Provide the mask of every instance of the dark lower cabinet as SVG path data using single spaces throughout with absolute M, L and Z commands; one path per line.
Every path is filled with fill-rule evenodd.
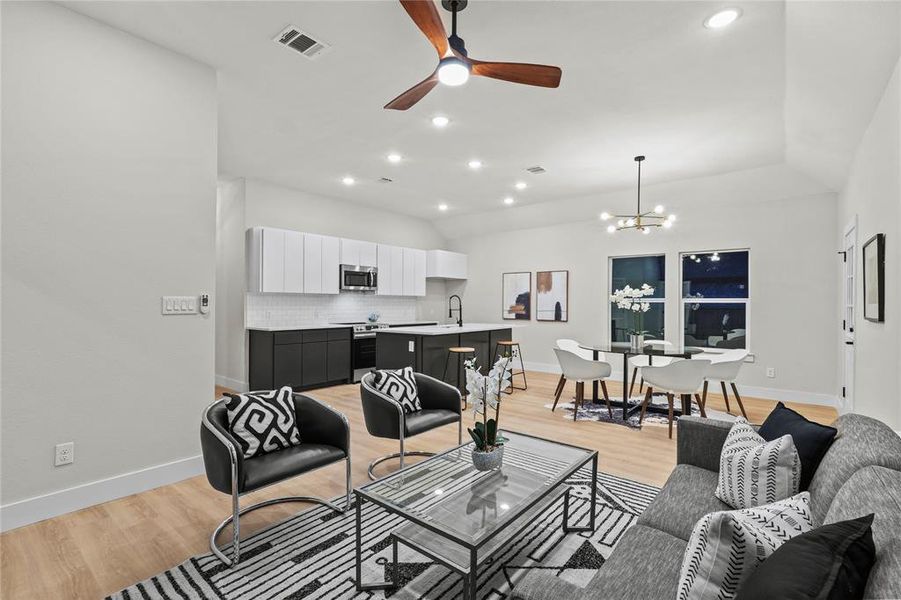
M 328 342 L 327 371 L 327 377 L 329 381 L 343 380 L 352 377 L 351 368 L 351 354 L 352 352 L 350 340 L 334 340 Z
M 328 349 L 328 342 L 316 342 L 312 343 L 303 344 L 304 350 L 302 358 L 303 380 L 304 386 L 320 384 L 328 381 L 328 367 L 327 363 Z
M 302 370 L 303 344 L 298 343 L 294 344 L 274 345 L 273 364 L 273 375 L 274 383 L 273 388 L 280 387 L 286 385 L 293 387 L 302 387 L 303 383 Z
M 351 361 L 351 348 L 352 330 L 348 328 L 333 329 L 299 330 L 273 332 L 250 330 L 249 375 L 249 387 L 253 390 L 275 389 L 287 385 L 298 390 L 330 384 L 348 383 L 352 380 Z

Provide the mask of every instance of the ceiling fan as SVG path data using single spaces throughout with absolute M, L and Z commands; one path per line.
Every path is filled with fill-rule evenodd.
M 448 37 L 437 9 L 432 0 L 400 0 L 401 4 L 419 28 L 437 50 L 439 61 L 437 68 L 429 77 L 404 92 L 386 105 L 385 109 L 406 110 L 413 106 L 439 83 L 452 86 L 461 85 L 467 81 L 470 74 L 524 84 L 552 88 L 558 88 L 562 72 L 559 67 L 524 63 L 486 62 L 469 58 L 462 38 L 457 36 L 457 13 L 467 6 L 469 0 L 442 0 L 442 6 L 452 13 L 452 34 Z

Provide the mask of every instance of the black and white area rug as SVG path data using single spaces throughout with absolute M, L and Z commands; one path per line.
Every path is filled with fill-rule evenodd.
M 108 597 L 114 600 L 202 599 L 233 600 L 367 600 L 398 599 L 454 600 L 463 597 L 460 576 L 401 545 L 399 554 L 400 578 L 397 587 L 382 591 L 358 592 L 355 586 L 355 510 L 340 516 L 318 505 L 242 541 L 242 562 L 235 568 L 224 567 L 212 554 L 196 556 L 178 566 Z M 510 599 L 512 589 L 531 570 L 539 569 L 583 586 L 603 565 L 616 543 L 658 492 L 657 488 L 599 472 L 598 477 L 595 533 L 562 533 L 562 498 L 551 506 L 534 522 L 479 566 L 479 597 L 488 600 Z M 364 537 L 363 568 L 365 582 L 390 579 L 391 561 L 390 532 L 405 521 L 368 502 L 363 509 Z M 586 468 L 571 479 L 571 524 L 587 523 L 590 494 L 590 473 Z M 221 543 L 228 539 L 229 531 L 223 533 Z
M 580 406 L 577 416 L 579 420 L 585 420 L 605 422 L 621 425 L 636 429 L 646 425 L 668 427 L 668 418 L 666 413 L 646 412 L 642 425 L 639 425 L 640 411 L 633 412 L 626 421 L 622 420 L 621 398 L 611 399 L 613 418 L 610 418 L 606 404 L 602 399 L 597 403 L 593 403 L 587 397 Z M 574 401 L 566 402 L 561 401 L 557 406 L 556 411 L 565 419 L 573 420 Z M 736 416 L 731 414 L 708 408 L 706 412 L 708 418 L 729 421 L 734 421 Z M 667 397 L 654 395 L 651 404 L 662 409 L 668 409 Z M 633 396 L 629 401 L 630 406 L 639 406 L 644 400 L 644 396 Z M 699 405 L 693 399 L 692 404 L 692 415 L 700 415 Z M 681 401 L 677 398 L 674 403 L 677 408 L 681 405 Z M 544 405 L 548 409 L 553 408 L 553 403 Z M 674 420 L 679 420 L 677 415 Z

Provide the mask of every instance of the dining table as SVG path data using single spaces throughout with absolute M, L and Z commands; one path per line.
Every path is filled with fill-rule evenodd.
M 683 359 L 690 359 L 693 355 L 703 353 L 702 349 L 698 347 L 676 344 L 664 345 L 660 344 L 646 345 L 640 350 L 634 349 L 629 342 L 603 342 L 599 343 L 578 343 L 581 349 L 591 351 L 594 360 L 599 360 L 601 354 L 621 354 L 623 359 L 623 388 L 621 404 L 623 421 L 627 421 L 633 412 L 640 410 L 641 402 L 630 407 L 629 400 L 629 357 L 643 355 L 649 356 L 649 364 L 653 366 L 654 357 L 660 358 L 665 357 Z M 676 410 L 678 414 L 690 415 L 692 411 L 691 399 L 683 396 L 681 411 Z M 599 403 L 599 382 L 595 380 L 592 384 L 592 402 Z M 647 412 L 667 413 L 668 408 L 658 407 L 649 402 Z

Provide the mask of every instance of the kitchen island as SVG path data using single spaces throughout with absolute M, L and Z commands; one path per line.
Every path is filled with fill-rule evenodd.
M 462 325 L 443 325 L 420 327 L 399 327 L 377 331 L 376 336 L 376 369 L 397 369 L 409 366 L 416 371 L 445 381 L 462 389 L 463 381 L 462 368 L 458 369 L 456 355 L 448 361 L 448 348 L 464 346 L 475 348 L 475 357 L 485 373 L 489 367 L 497 342 L 512 340 L 512 329 L 522 325 L 512 324 L 469 323 Z M 445 376 L 445 364 L 448 370 Z

